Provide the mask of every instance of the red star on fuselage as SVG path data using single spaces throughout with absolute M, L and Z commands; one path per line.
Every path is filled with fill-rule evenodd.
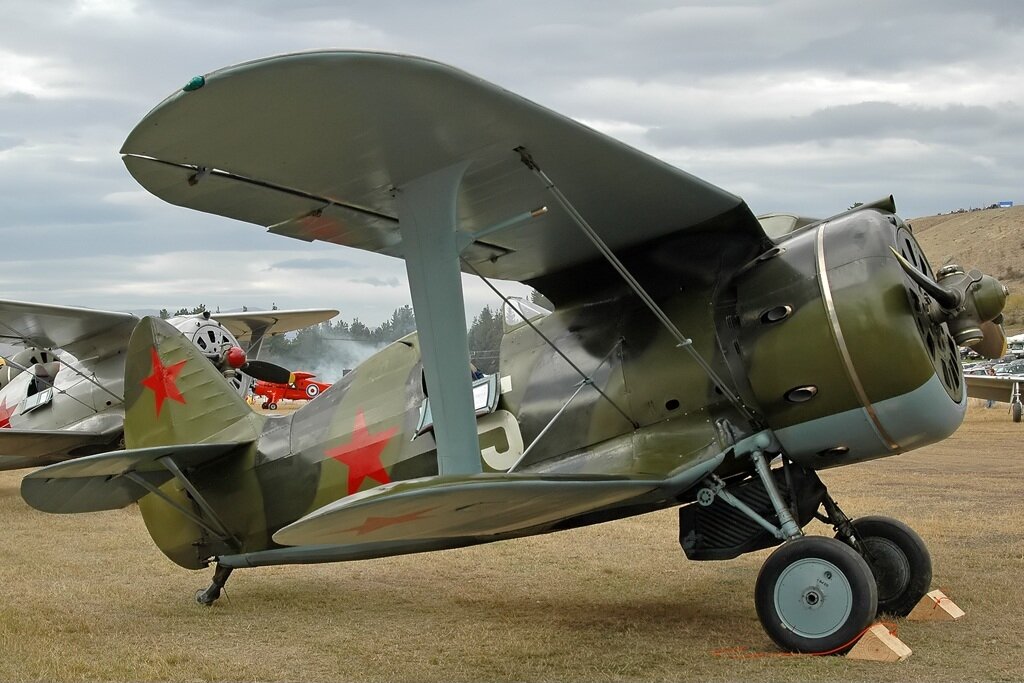
M 168 367 L 164 366 L 155 347 L 151 351 L 153 373 L 142 381 L 142 385 L 152 390 L 154 394 L 157 418 L 159 417 L 164 400 L 170 399 L 185 404 L 185 399 L 175 384 L 176 380 L 186 361 L 182 360 Z
M 10 419 L 14 413 L 17 405 L 16 403 L 14 407 L 8 407 L 6 401 L 6 396 L 0 403 L 0 428 L 11 428 Z
M 366 478 L 372 479 L 382 484 L 390 483 L 390 479 L 380 460 L 381 453 L 398 430 L 394 427 L 371 435 L 366 426 L 364 410 L 359 410 L 355 417 L 353 429 L 349 442 L 327 451 L 326 456 L 348 465 L 348 494 L 350 495 L 358 491 Z

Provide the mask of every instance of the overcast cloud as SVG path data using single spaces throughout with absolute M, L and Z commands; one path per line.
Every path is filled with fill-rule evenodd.
M 126 135 L 148 111 L 194 75 L 271 54 L 329 46 L 414 53 L 454 65 L 586 123 L 743 197 L 757 214 L 784 209 L 822 217 L 893 192 L 902 215 L 910 217 L 1024 198 L 1020 150 L 1024 148 L 1024 3 L 930 0 L 897 2 L 615 2 L 587 1 L 367 2 L 246 0 L 137 2 L 110 0 L 29 2 L 0 0 L 0 233 L 6 261 L 0 276 L 0 297 L 123 310 L 174 308 L 204 303 L 211 307 L 334 307 L 374 325 L 409 300 L 402 262 L 325 244 L 308 244 L 263 233 L 256 227 L 163 204 L 138 187 L 125 170 L 117 152 Z M 481 284 L 467 279 L 467 307 L 471 313 L 495 299 Z

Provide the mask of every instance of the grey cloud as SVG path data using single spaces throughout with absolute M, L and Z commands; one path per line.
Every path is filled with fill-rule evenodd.
M 356 267 L 352 261 L 332 258 L 305 258 L 301 259 L 292 259 L 274 263 L 269 266 L 270 269 L 297 269 L 301 270 L 312 269 L 346 269 Z
M 606 119 L 652 129 L 644 149 L 744 197 L 756 211 L 791 209 L 822 216 L 893 191 L 907 216 L 1015 197 L 1024 181 L 1019 160 L 1021 117 L 1020 65 L 1024 63 L 1024 4 L 1010 1 L 914 0 L 897 3 L 869 0 L 855 5 L 804 0 L 714 2 L 571 0 L 565 2 L 466 0 L 427 3 L 308 0 L 287 3 L 265 0 L 139 2 L 125 15 L 91 16 L 73 2 L 33 3 L 1 0 L 0 53 L 29 57 L 36 66 L 17 77 L 41 80 L 57 89 L 43 97 L 17 92 L 0 95 L 0 185 L 4 190 L 0 236 L 19 267 L 7 266 L 5 283 L 25 299 L 35 290 L 53 296 L 84 282 L 99 293 L 105 281 L 139 276 L 122 264 L 143 255 L 194 249 L 215 252 L 227 261 L 258 253 L 275 268 L 308 268 L 319 272 L 363 264 L 363 256 L 329 245 L 307 244 L 270 235 L 260 228 L 151 201 L 112 202 L 104 198 L 138 192 L 116 152 L 133 125 L 192 76 L 269 54 L 327 46 L 378 49 L 417 54 L 453 64 L 563 113 L 590 120 Z M 581 98 L 579 84 L 602 80 L 655 85 L 666 91 L 690 87 L 733 94 L 753 83 L 787 83 L 811 76 L 913 83 L 917 74 L 933 74 L 947 68 L 984 83 L 1005 79 L 1007 104 L 983 106 L 967 97 L 957 106 L 935 107 L 879 101 L 831 107 L 823 98 L 810 102 L 806 113 L 790 119 L 760 111 L 726 111 L 710 102 L 700 111 L 666 111 L 673 98 L 660 102 L 607 90 Z M 250 296 L 244 289 L 215 301 L 201 293 L 221 278 L 214 268 L 204 282 L 195 282 L 196 301 L 157 301 L 155 306 L 237 305 Z M 882 135 L 928 143 L 880 165 L 872 142 Z M 395 270 L 362 270 L 375 295 L 390 296 L 402 266 L 396 261 Z M 803 143 L 818 150 L 799 164 L 772 154 L 772 146 Z M 337 307 L 370 321 L 374 304 L 346 300 L 339 290 Z M 52 259 L 88 255 L 60 276 L 52 272 Z M 260 292 L 259 297 L 282 306 L 304 306 L 301 294 L 290 300 Z M 123 308 L 112 293 L 103 307 Z M 766 152 L 756 158 L 744 153 L 759 148 Z
M 22 138 L 14 136 L 0 134 L 0 151 L 9 150 L 24 144 L 25 140 Z
M 781 118 L 756 118 L 752 120 L 726 122 L 713 127 L 695 128 L 690 124 L 658 128 L 648 134 L 653 143 L 660 145 L 714 146 L 729 145 L 744 147 L 815 141 L 826 144 L 829 140 L 866 138 L 876 139 L 895 137 L 967 144 L 989 143 L 1000 137 L 1013 138 L 1024 135 L 1024 110 L 1013 104 L 997 108 L 981 106 L 953 105 L 942 107 L 907 106 L 877 101 L 822 108 L 804 116 Z
M 376 287 L 389 287 L 391 288 L 400 286 L 403 283 L 396 277 L 383 278 L 375 277 L 367 277 L 363 278 L 353 278 L 351 282 L 366 284 Z

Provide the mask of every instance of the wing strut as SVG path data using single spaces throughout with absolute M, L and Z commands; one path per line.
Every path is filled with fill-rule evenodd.
M 738 411 L 748 420 L 755 421 L 753 416 L 737 393 L 719 377 L 713 369 L 693 347 L 691 339 L 686 337 L 650 296 L 583 217 L 547 175 L 536 163 L 526 148 L 521 146 L 513 150 L 519 153 L 522 163 L 528 168 L 544 183 L 545 187 L 555 198 L 571 218 L 641 300 L 677 341 L 677 347 L 685 349 L 703 370 L 712 382 Z
M 80 404 L 86 408 L 96 413 L 97 409 L 66 391 L 57 387 L 54 382 L 45 377 L 34 375 L 34 378 L 38 380 L 57 393 L 64 395 Z M 4 360 L 6 364 L 22 372 L 27 373 L 31 372 L 30 368 L 7 359 Z M 58 358 L 58 363 L 64 363 Z
M 592 377 L 614 353 L 620 350 L 621 344 L 621 339 L 608 352 L 589 376 L 584 376 L 582 380 L 576 384 L 576 389 L 534 439 L 507 471 L 509 475 L 525 460 L 534 447 L 546 434 L 574 400 L 587 385 L 592 386 L 600 392 L 600 388 L 594 383 Z M 634 430 L 638 427 L 634 422 Z
M 134 471 L 127 471 L 122 476 L 137 484 L 151 493 L 155 495 L 194 523 L 203 528 L 212 535 L 222 541 L 227 542 L 234 542 L 233 538 L 225 535 L 220 531 L 209 524 L 199 516 L 178 503 L 171 498 L 159 488 L 151 483 Z
M 219 532 L 218 536 L 225 538 L 237 549 L 241 547 L 240 541 L 231 534 L 210 505 L 178 466 L 171 456 L 158 457 L 158 462 L 166 468 L 178 481 L 205 514 L 209 517 L 211 522 Z
M 598 386 L 592 382 L 591 377 L 582 370 L 527 317 L 520 315 L 521 319 L 549 346 L 579 374 L 582 379 L 581 387 L 585 384 L 589 384 L 617 411 L 636 429 L 640 427 L 639 423 L 628 415 L 625 411 Z M 503 302 L 507 306 L 515 309 L 510 300 L 490 282 L 488 278 L 483 275 L 468 261 L 462 258 L 462 263 L 482 280 Z M 612 348 L 618 348 L 619 344 Z
M 457 193 L 464 173 L 469 165 L 468 161 L 455 164 L 416 179 L 396 188 L 396 194 L 404 255 L 418 330 L 426 381 L 434 422 L 439 475 L 481 473 L 479 446 L 473 406 L 467 334 L 456 231 Z
M 90 382 L 98 388 L 122 403 L 124 402 L 123 396 L 119 396 L 109 389 L 104 386 L 95 379 L 87 375 L 77 368 L 60 357 L 57 357 L 58 362 L 60 363 L 70 371 L 78 375 L 86 381 Z

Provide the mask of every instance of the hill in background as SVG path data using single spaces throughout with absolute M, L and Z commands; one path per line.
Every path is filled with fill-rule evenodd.
M 1010 288 L 1011 296 L 1004 311 L 1005 325 L 1008 334 L 1014 334 L 1024 330 L 1024 205 L 1001 209 L 990 209 L 909 219 L 915 235 L 936 270 L 946 263 L 956 263 L 967 268 L 977 268 L 997 278 Z

